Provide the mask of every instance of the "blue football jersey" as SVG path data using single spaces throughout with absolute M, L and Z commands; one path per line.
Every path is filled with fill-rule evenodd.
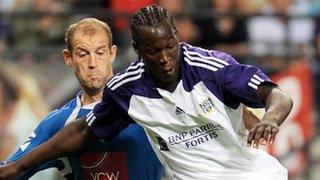
M 90 153 L 87 153 L 78 158 L 77 156 L 73 157 L 67 157 L 54 160 L 30 168 L 20 177 L 17 179 L 27 179 L 37 172 L 52 167 L 58 168 L 67 179 L 117 179 L 121 180 L 132 179 L 161 179 L 162 166 L 153 151 L 150 145 L 143 129 L 135 123 L 131 124 L 110 141 L 100 141 L 96 146 L 91 148 Z M 41 122 L 38 126 L 32 133 L 27 141 L 9 158 L 7 162 L 15 161 L 23 156 L 27 153 L 52 137 L 62 128 L 67 124 L 78 118 L 83 117 L 89 113 L 97 103 L 95 103 L 85 106 L 81 106 L 79 94 L 78 96 L 59 109 L 52 112 L 46 117 Z

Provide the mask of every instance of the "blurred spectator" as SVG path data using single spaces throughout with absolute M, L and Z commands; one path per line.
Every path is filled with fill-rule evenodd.
M 25 13 L 30 12 L 31 16 L 19 16 L 15 18 L 15 21 L 10 21 L 15 36 L 14 43 L 22 46 L 22 44 L 29 47 L 31 46 L 48 44 L 53 45 L 58 45 L 63 44 L 64 32 L 64 28 L 68 22 L 65 21 L 68 20 L 64 17 L 55 16 L 51 15 L 53 14 L 65 11 L 68 7 L 67 4 L 62 1 L 52 0 L 16 0 L 17 1 L 22 1 L 24 2 L 14 7 L 12 10 L 17 13 L 22 13 L 22 15 Z
M 177 15 L 177 13 L 182 13 L 186 7 L 188 3 L 188 0 L 156 0 L 156 4 L 162 7 L 163 7 L 171 13 Z
M 186 42 L 193 44 L 197 43 L 199 39 L 199 29 L 194 23 L 188 16 L 180 15 L 182 16 L 177 17 L 176 19 L 176 23 L 179 31 L 180 39 L 181 41 Z
M 110 0 L 110 9 L 114 15 L 115 16 L 112 23 L 115 29 L 113 33 L 115 36 L 114 41 L 115 39 L 115 44 L 119 45 L 130 46 L 130 43 L 127 43 L 131 41 L 129 35 L 130 35 L 128 27 L 129 27 L 129 20 L 131 16 L 132 12 L 133 13 L 140 8 L 147 5 L 154 4 L 154 0 Z
M 187 42 L 193 44 L 197 43 L 199 40 L 199 30 L 198 26 L 194 23 L 190 16 L 186 13 L 195 9 L 191 9 L 190 5 L 188 0 L 157 0 L 156 3 L 160 6 L 166 9 L 176 16 L 176 22 L 179 32 L 181 42 L 182 41 Z
M 315 30 L 314 42 L 315 48 L 315 57 L 316 61 L 314 63 L 312 67 L 313 67 L 314 72 L 314 76 L 315 84 L 314 82 L 315 90 L 315 95 L 316 101 L 315 101 L 317 106 L 316 107 L 316 108 L 318 112 L 318 116 L 320 116 L 319 112 L 320 108 L 320 18 L 318 18 Z M 320 125 L 320 121 L 318 121 L 319 126 Z
M 309 14 L 314 15 L 319 15 L 320 13 L 320 1 L 318 0 L 308 0 L 310 1 L 310 5 L 308 9 L 309 9 Z
M 0 161 L 7 159 L 11 152 L 16 149 L 27 140 L 25 137 L 29 137 L 33 130 L 39 122 L 38 121 L 48 112 L 48 108 L 44 102 L 35 80 L 28 74 L 23 71 L 18 66 L 11 64 L 2 61 L 0 65 L 0 139 Z M 48 180 L 53 178 L 54 171 L 50 170 L 44 173 L 39 174 L 34 177 L 35 180 L 47 179 Z
M 314 35 L 315 50 L 316 54 L 316 58 L 318 61 L 319 63 L 320 61 L 320 18 L 318 18 L 317 21 L 314 33 L 315 37 Z
M 9 12 L 16 11 L 18 9 L 24 9 L 30 5 L 31 4 L 30 0 L 1 0 L 0 3 L 0 11 L 5 12 Z
M 51 14 L 47 14 L 40 17 L 37 21 L 37 28 L 39 32 L 39 33 L 36 34 L 40 34 L 39 40 L 41 44 L 45 44 L 56 45 L 63 44 L 64 40 L 64 28 L 68 22 L 66 22 L 66 19 L 53 16 Z M 33 9 L 38 12 L 57 13 L 62 12 L 66 10 L 66 4 L 61 1 L 53 0 L 33 0 Z
M 8 38 L 10 29 L 9 28 L 8 24 L 6 23 L 0 18 L 0 61 L 2 58 L 4 57 L 2 57 L 6 49 L 7 45 Z
M 0 159 L 3 160 L 9 155 L 8 152 L 11 152 L 15 149 L 26 140 L 25 137 L 28 137 L 33 129 L 37 124 L 39 119 L 43 117 L 48 111 L 48 107 L 44 104 L 43 99 L 35 81 L 29 74 L 24 73 L 21 69 L 14 65 L 5 62 L 1 62 L 0 71 L 0 80 L 1 86 L 0 94 L 1 104 L 0 108 L 1 116 L 1 128 L 5 127 L 5 131 L 1 131 L 2 134 L 0 148 Z M 16 131 L 17 128 L 20 131 Z
M 14 139 L 13 134 L 9 133 L 6 133 L 7 129 L 8 122 L 10 118 L 13 113 L 13 108 L 18 98 L 18 94 L 17 90 L 12 83 L 4 73 L 3 70 L 3 63 L 1 63 L 0 80 L 0 114 L 1 112 L 0 121 L 0 159 L 3 160 L 7 158 L 10 152 L 16 147 L 14 141 L 11 140 Z
M 257 56 L 270 55 L 282 56 L 286 55 L 290 55 L 295 56 L 301 54 L 305 54 L 309 51 L 312 40 L 312 36 L 313 32 L 314 24 L 313 20 L 309 17 L 305 16 L 307 12 L 306 6 L 300 6 L 300 3 L 294 4 L 293 0 L 269 0 L 269 5 L 263 8 L 261 13 L 266 15 L 250 18 L 248 25 L 248 29 L 250 45 L 250 50 L 252 54 Z
M 267 54 L 269 55 L 267 55 L 260 57 L 255 57 L 252 59 L 247 60 L 250 61 L 250 64 L 255 65 L 261 66 L 264 72 L 269 75 L 272 75 L 280 71 L 282 71 L 289 67 L 290 60 L 288 56 L 288 58 L 284 58 L 280 56 L 278 56 Z
M 255 14 L 261 12 L 261 10 L 266 4 L 268 0 L 235 0 L 237 8 L 242 14 L 249 15 Z
M 238 10 L 236 4 L 236 0 L 223 0 L 225 1 L 217 0 L 211 0 L 207 7 L 207 11 L 215 12 L 220 17 L 210 17 L 198 20 L 197 23 L 200 27 L 200 31 L 202 36 L 200 37 L 199 46 L 202 46 L 219 50 L 227 52 L 237 57 L 241 61 L 240 57 L 244 56 L 247 52 L 247 48 L 246 43 L 247 38 L 246 19 L 242 17 L 236 17 Z
M 86 0 L 66 0 L 72 7 L 72 8 L 76 10 L 78 9 L 83 10 L 89 8 L 101 8 L 105 7 L 105 9 L 108 5 L 109 0 L 108 2 L 108 0 L 88 0 L 90 1 Z

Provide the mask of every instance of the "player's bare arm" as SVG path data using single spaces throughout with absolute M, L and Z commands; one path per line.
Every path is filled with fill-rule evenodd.
M 262 121 L 253 126 L 253 127 L 249 132 L 247 142 L 249 146 L 258 147 L 259 143 L 263 145 L 267 143 L 273 143 L 275 139 L 276 135 L 279 131 L 279 127 L 287 117 L 293 106 L 293 103 L 290 97 L 277 87 L 269 84 L 265 84 L 258 87 L 258 93 L 261 99 L 265 102 L 265 106 L 266 112 L 262 119 Z
M 0 179 L 7 179 L 12 178 L 18 176 L 22 171 L 28 167 L 50 160 L 58 158 L 77 151 L 83 150 L 90 146 L 97 138 L 89 128 L 84 118 L 82 118 L 71 123 L 65 127 L 49 140 L 33 150 L 17 161 L 13 163 L 0 167 Z

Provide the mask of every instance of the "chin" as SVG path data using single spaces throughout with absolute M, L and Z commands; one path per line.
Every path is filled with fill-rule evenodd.
M 87 89 L 89 89 L 91 91 L 96 91 L 104 88 L 105 84 L 103 83 L 94 82 L 90 83 L 87 87 Z
M 101 91 L 102 89 L 103 91 L 103 87 L 98 88 L 100 87 L 87 87 L 88 92 L 95 93 L 97 93 Z
M 163 82 L 170 82 L 176 80 L 176 78 L 177 76 L 173 74 L 172 74 L 165 76 L 161 79 L 163 79 Z

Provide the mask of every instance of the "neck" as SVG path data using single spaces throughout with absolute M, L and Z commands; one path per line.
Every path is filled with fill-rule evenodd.
M 82 106 L 88 105 L 95 102 L 100 101 L 101 101 L 103 94 L 103 89 L 99 90 L 98 90 L 94 92 L 89 92 L 85 90 L 84 89 L 83 93 L 81 97 L 81 100 Z
M 170 92 L 173 92 L 175 89 L 178 83 L 178 80 L 174 80 L 176 81 L 173 81 L 166 83 L 157 84 L 156 86 L 162 89 L 166 90 Z
M 156 86 L 160 88 L 168 91 L 172 93 L 176 88 L 181 78 L 181 72 L 179 67 L 179 72 L 175 78 L 171 81 L 170 82 L 156 83 Z

